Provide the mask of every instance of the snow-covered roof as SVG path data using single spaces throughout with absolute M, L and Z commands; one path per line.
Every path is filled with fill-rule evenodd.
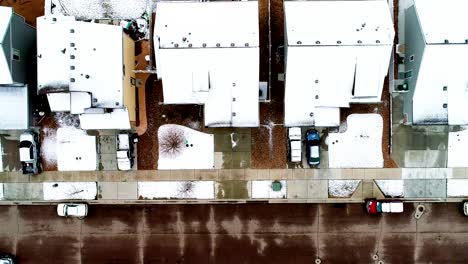
M 329 168 L 382 168 L 384 164 L 383 159 L 382 145 L 383 123 L 382 117 L 378 114 L 353 114 L 347 117 L 347 130 L 343 133 L 330 133 L 328 138 L 329 164 Z
M 288 46 L 314 45 L 393 45 L 394 31 L 390 11 L 387 1 L 284 1 L 284 7 Z
M 380 102 L 385 78 L 388 71 L 394 34 L 393 25 L 387 1 L 286 1 L 284 5 L 288 48 L 287 46 L 285 96 L 285 126 L 338 126 L 340 121 L 339 114 L 339 107 L 349 107 L 349 103 L 373 103 Z
M 468 75 L 468 44 L 466 45 L 427 45 L 424 49 L 424 56 L 420 59 L 419 69 L 416 81 L 412 100 L 413 108 L 413 123 L 418 124 L 440 124 L 461 125 L 468 124 L 468 89 L 467 91 Z
M 75 21 L 73 17 L 57 16 L 44 16 L 37 19 L 38 84 L 39 92 L 46 93 L 52 91 L 63 91 L 88 92 L 92 94 L 92 107 L 119 108 L 123 106 L 123 77 L 122 28 L 117 26 Z
M 0 86 L 0 129 L 8 130 L 23 129 L 27 129 L 29 126 L 29 115 L 28 92 L 28 86 Z
M 76 17 L 80 19 L 103 19 L 107 18 L 118 19 L 133 19 L 140 18 L 146 11 L 148 0 L 132 0 L 130 5 L 128 0 L 107 0 L 104 2 L 101 0 L 89 0 L 85 1 L 79 0 L 45 0 L 45 14 L 61 14 Z
M 158 77 L 162 79 L 163 84 L 164 104 L 205 104 L 205 125 L 216 127 L 230 126 L 239 127 L 256 127 L 259 123 L 259 68 L 258 27 L 258 2 L 203 2 L 181 3 L 158 2 L 155 29 L 155 50 L 157 61 Z
M 6 7 L 0 6 L 0 84 L 8 84 L 13 83 L 11 72 L 9 64 L 9 58 L 6 58 L 5 52 L 3 48 L 3 40 L 5 39 L 5 35 L 8 30 L 10 26 L 10 21 L 14 10 L 10 7 Z
M 85 113 L 79 115 L 80 123 L 81 128 L 86 130 L 93 129 L 121 129 L 123 130 L 132 128 L 130 126 L 130 124 L 128 111 L 125 107 L 121 109 L 115 109 L 109 113 Z
M 92 171 L 96 170 L 97 164 L 96 136 L 88 136 L 85 131 L 79 129 L 68 127 L 58 128 L 57 133 L 57 166 L 59 171 Z
M 465 11 L 468 10 L 468 2 L 464 0 L 433 0 L 429 1 L 425 0 L 414 0 L 414 2 L 421 29 L 424 34 L 425 40 L 427 44 L 439 44 L 446 43 L 447 40 L 449 44 L 460 43 L 467 43 L 468 35 L 468 18 Z
M 0 6 L 0 43 L 2 43 L 2 39 L 3 40 L 8 29 L 10 25 L 10 21 L 13 14 L 13 8 L 11 7 Z
M 226 47 L 243 47 L 247 45 L 251 47 L 259 47 L 258 3 L 255 1 L 242 2 L 157 2 L 156 13 L 155 35 L 159 37 L 159 48 L 184 48 L 191 47 L 195 48 Z

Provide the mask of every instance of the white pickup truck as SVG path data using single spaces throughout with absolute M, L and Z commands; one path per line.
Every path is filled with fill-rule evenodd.
M 297 127 L 292 127 L 288 129 L 288 134 L 289 152 L 289 156 L 290 162 L 292 162 L 296 163 L 301 162 L 302 158 L 302 143 L 301 132 L 301 128 Z

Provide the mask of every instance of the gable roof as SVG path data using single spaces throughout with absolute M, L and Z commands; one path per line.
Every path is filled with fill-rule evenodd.
M 123 108 L 123 35 L 121 27 L 109 25 L 76 21 L 73 17 L 57 16 L 44 16 L 37 19 L 38 85 L 39 92 L 45 93 L 52 92 L 88 92 L 92 94 L 92 107 L 113 108 Z
M 285 1 L 284 4 L 287 39 L 288 46 L 303 45 L 392 45 L 394 36 L 394 30 L 389 8 L 386 1 Z
M 29 113 L 28 94 L 28 90 L 27 86 L 0 86 L 0 129 L 8 130 L 12 130 L 27 129 L 29 126 Z
M 8 31 L 9 31 L 11 18 L 13 14 L 13 9 L 10 7 L 6 7 L 0 6 L 0 84 L 10 84 L 14 82 L 11 75 L 10 62 L 8 57 L 9 55 L 10 43 L 4 43 L 5 38 Z
M 159 48 L 186 48 L 191 47 L 195 48 L 210 47 L 233 47 L 243 47 L 247 45 L 250 47 L 259 47 L 259 42 L 258 3 L 255 1 L 241 2 L 158 2 L 156 10 L 157 13 L 154 33 L 159 39 Z
M 465 14 L 468 9 L 468 1 L 462 0 L 436 0 L 428 1 L 414 0 L 416 10 L 421 29 L 423 31 L 425 40 L 427 44 L 441 44 L 446 42 L 454 44 L 455 43 L 468 43 L 468 16 Z

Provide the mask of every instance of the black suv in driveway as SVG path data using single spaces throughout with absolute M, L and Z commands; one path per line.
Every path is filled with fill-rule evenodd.
M 306 155 L 307 161 L 310 166 L 318 166 L 320 163 L 320 136 L 317 130 L 313 129 L 311 129 L 306 132 Z

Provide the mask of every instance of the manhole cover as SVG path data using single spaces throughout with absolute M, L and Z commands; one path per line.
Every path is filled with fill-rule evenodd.
M 272 183 L 272 187 L 273 191 L 280 191 L 282 188 L 282 186 L 281 182 L 277 181 L 275 181 Z

